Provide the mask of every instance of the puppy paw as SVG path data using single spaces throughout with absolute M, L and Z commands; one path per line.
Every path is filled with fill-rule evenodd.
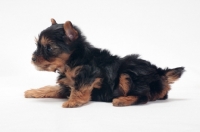
M 60 87 L 58 86 L 47 86 L 37 89 L 33 89 L 25 91 L 24 96 L 27 98 L 58 98 L 59 96 Z
M 73 108 L 78 107 L 83 105 L 83 103 L 73 100 L 69 100 L 65 102 L 64 102 L 62 106 L 64 108 Z
M 115 106 L 126 106 L 124 102 L 122 100 L 118 99 L 113 99 L 112 103 L 114 107 Z
M 113 99 L 112 104 L 113 102 L 113 106 L 128 106 L 132 105 L 136 103 L 138 99 L 138 97 L 134 96 L 124 96 L 126 97 L 121 97 Z
M 40 98 L 44 96 L 42 93 L 35 89 L 30 89 L 32 90 L 28 90 L 24 92 L 25 99 L 26 98 Z

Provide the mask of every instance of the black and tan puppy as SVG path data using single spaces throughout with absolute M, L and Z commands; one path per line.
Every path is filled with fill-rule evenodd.
M 55 20 L 51 18 L 52 25 L 41 32 L 37 41 L 37 50 L 33 53 L 32 62 L 39 70 L 52 71 L 59 71 L 59 76 L 57 81 L 59 85 L 53 86 L 47 86 L 42 88 L 29 90 L 25 92 L 25 97 L 30 98 L 69 98 L 63 105 L 63 107 L 75 107 L 83 105 L 90 101 L 97 101 L 112 102 L 114 106 L 126 106 L 136 104 L 147 103 L 148 101 L 152 101 L 160 99 L 167 99 L 168 93 L 170 89 L 170 84 L 179 79 L 184 71 L 183 67 L 171 69 L 168 68 L 164 69 L 159 68 L 147 61 L 140 59 L 138 55 L 130 55 L 120 58 L 119 56 L 113 55 L 107 50 L 96 48 L 88 43 L 77 27 L 73 26 L 69 20 L 63 24 L 57 24 Z

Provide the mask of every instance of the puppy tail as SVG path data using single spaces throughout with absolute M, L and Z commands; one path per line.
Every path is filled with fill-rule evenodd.
M 173 83 L 180 78 L 185 70 L 184 71 L 184 67 L 179 67 L 172 69 L 168 69 L 168 68 L 164 70 L 164 74 L 167 79 L 169 84 L 172 84 Z

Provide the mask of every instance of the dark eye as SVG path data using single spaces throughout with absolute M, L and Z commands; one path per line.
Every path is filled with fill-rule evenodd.
M 50 52 L 52 51 L 52 48 L 49 44 L 46 48 L 47 51 Z

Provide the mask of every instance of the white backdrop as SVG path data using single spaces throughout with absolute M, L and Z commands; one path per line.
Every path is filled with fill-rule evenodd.
M 58 132 L 67 131 L 73 132 L 82 131 L 117 131 L 115 132 L 134 131 L 144 132 L 149 131 L 158 131 L 167 132 L 171 131 L 182 132 L 196 132 L 200 131 L 200 100 L 200 62 L 199 58 L 200 54 L 200 1 L 196 0 L 120 0 L 103 0 L 99 1 L 93 0 L 59 0 L 55 1 L 25 0 L 0 0 L 0 57 L 1 61 L 0 70 L 1 86 L 0 107 L 0 131 L 5 132 L 20 131 L 27 131 L 31 132 L 40 131 Z M 97 47 L 109 49 L 112 53 L 122 56 L 135 53 L 140 54 L 142 58 L 150 61 L 154 64 L 163 68 L 167 67 L 172 68 L 180 66 L 186 67 L 186 71 L 181 79 L 174 84 L 169 94 L 169 99 L 165 101 L 161 101 L 151 102 L 145 105 L 134 106 L 118 108 L 114 107 L 109 103 L 92 102 L 82 107 L 73 109 L 65 109 L 61 107 L 65 99 L 25 99 L 23 95 L 25 90 L 40 87 L 51 84 L 55 84 L 56 77 L 56 73 L 42 72 L 35 69 L 30 62 L 32 53 L 36 47 L 34 43 L 34 37 L 37 37 L 40 31 L 51 25 L 50 20 L 52 17 L 59 23 L 63 23 L 68 20 L 79 27 L 87 38 L 87 40 Z

